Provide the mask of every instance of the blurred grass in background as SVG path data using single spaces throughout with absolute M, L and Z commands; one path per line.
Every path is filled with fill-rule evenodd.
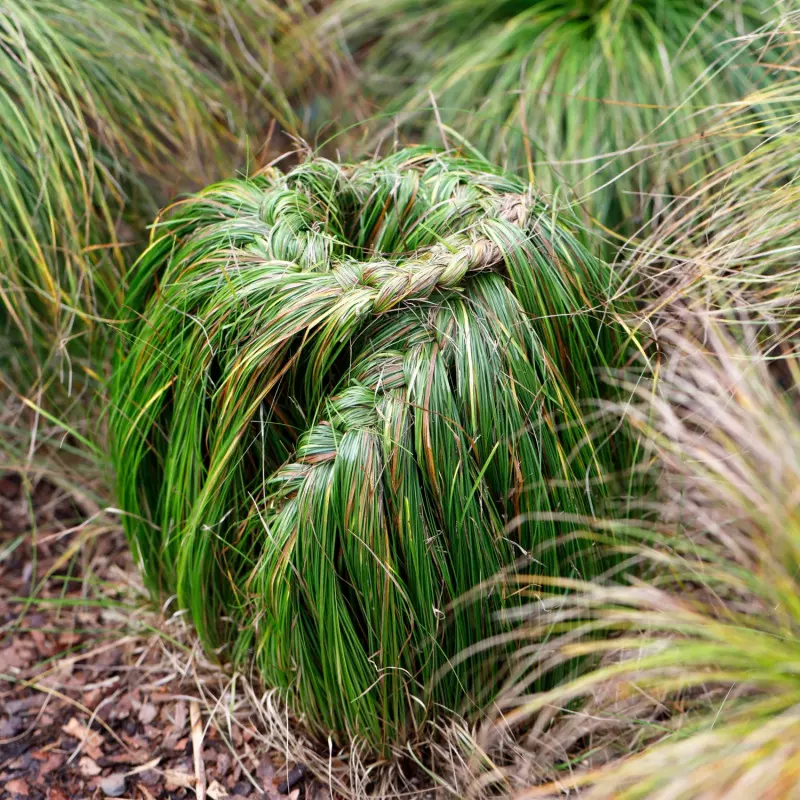
M 441 144 L 445 125 L 453 130 L 453 144 L 465 139 L 491 159 L 535 180 L 546 192 L 565 192 L 599 223 L 627 235 L 648 224 L 673 197 L 725 161 L 713 140 L 703 145 L 706 129 L 714 115 L 736 111 L 742 98 L 749 95 L 748 112 L 758 117 L 762 111 L 756 92 L 774 81 L 771 22 L 780 14 L 780 6 L 758 0 L 707 3 L 690 0 L 504 0 L 488 3 L 472 0 L 336 0 L 314 26 L 330 47 L 340 46 L 357 79 L 351 84 L 363 116 L 379 116 L 373 125 L 389 139 L 396 135 Z M 691 158 L 680 158 L 675 145 L 691 145 Z
M 519 682 L 499 704 L 508 711 L 491 736 L 532 725 L 545 708 L 582 706 L 591 714 L 608 713 L 595 698 L 641 698 L 641 719 L 658 710 L 659 724 L 637 729 L 633 719 L 621 718 L 630 730 L 609 760 L 597 759 L 595 768 L 519 793 L 524 798 L 559 796 L 569 786 L 590 787 L 587 797 L 671 797 L 742 796 L 746 789 L 756 797 L 792 797 L 800 767 L 796 738 L 800 700 L 800 587 L 797 582 L 800 565 L 799 443 L 800 361 L 795 353 L 780 362 L 792 386 L 774 372 L 770 358 L 752 341 L 750 349 L 729 335 L 723 325 L 692 316 L 684 333 L 664 333 L 664 345 L 669 351 L 656 390 L 639 386 L 624 412 L 630 424 L 640 431 L 658 469 L 660 490 L 653 504 L 658 514 L 638 525 L 617 523 L 629 544 L 622 550 L 639 564 L 636 579 L 585 584 L 541 577 L 531 578 L 567 622 L 537 657 L 538 664 L 582 657 L 600 659 L 600 666 L 546 694 L 529 694 L 527 683 Z M 529 631 L 534 642 L 547 622 L 545 614 L 532 614 Z M 549 586 L 571 589 L 569 596 L 550 595 Z M 636 738 L 639 746 L 625 749 L 624 742 Z
M 0 137 L 0 187 L 3 197 L 0 230 L 0 333 L 5 339 L 4 372 L 36 385 L 40 378 L 50 390 L 58 383 L 81 382 L 99 364 L 90 362 L 74 372 L 73 355 L 103 360 L 103 348 L 124 292 L 126 267 L 146 239 L 146 227 L 162 205 L 181 189 L 192 188 L 246 166 L 247 135 L 261 142 L 270 121 L 291 132 L 295 121 L 280 84 L 272 57 L 273 37 L 280 36 L 291 17 L 289 11 L 267 0 L 237 0 L 228 3 L 80 0 L 19 2 L 4 0 L 0 6 L 0 100 L 5 121 Z

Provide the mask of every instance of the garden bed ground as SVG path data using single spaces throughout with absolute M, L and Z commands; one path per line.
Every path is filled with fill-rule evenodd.
M 0 799 L 55 800 L 115 796 L 141 799 L 197 797 L 222 798 L 331 797 L 329 793 L 304 776 L 287 791 L 285 780 L 298 778 L 297 767 L 263 744 L 256 727 L 245 724 L 233 714 L 220 713 L 219 698 L 231 696 L 226 675 L 202 658 L 183 622 L 148 611 L 120 527 L 86 517 L 86 510 L 45 479 L 25 488 L 18 474 L 0 474 Z

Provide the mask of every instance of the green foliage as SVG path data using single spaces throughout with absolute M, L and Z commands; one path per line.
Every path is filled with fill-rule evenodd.
M 258 79 L 237 68 L 228 45 L 236 25 L 243 23 L 245 13 L 264 19 L 271 4 L 257 0 L 227 3 L 225 16 L 216 16 L 211 7 L 200 10 L 195 2 L 95 0 L 0 0 L 0 107 L 4 121 L 0 138 L 0 325 L 23 347 L 29 364 L 67 354 L 79 339 L 84 345 L 103 316 L 113 316 L 123 295 L 126 248 L 138 236 L 161 202 L 183 181 L 202 179 L 207 162 L 228 161 L 243 117 L 231 101 L 231 87 L 248 88 Z M 262 37 L 270 30 L 263 24 Z
M 770 84 L 769 38 L 746 38 L 777 15 L 772 3 L 748 0 L 710 4 L 693 0 L 513 0 L 491 3 L 469 0 L 336 0 L 319 25 L 332 38 L 343 37 L 346 45 L 364 59 L 362 76 L 373 111 L 398 113 L 401 120 L 411 120 L 406 129 L 433 142 L 441 142 L 440 120 L 496 161 L 522 171 L 528 163 L 539 185 L 550 191 L 565 183 L 571 185 L 600 223 L 633 231 L 674 195 L 720 164 L 712 147 L 690 161 L 676 158 L 670 145 L 701 141 L 710 119 L 729 112 L 736 101 Z M 434 97 L 438 114 L 423 113 Z M 751 111 L 759 109 L 757 93 L 748 104 Z
M 354 735 L 382 751 L 413 736 L 437 704 L 468 712 L 486 702 L 499 669 L 493 659 L 449 669 L 449 660 L 493 631 L 492 611 L 515 600 L 489 581 L 521 556 L 532 556 L 550 574 L 589 578 L 600 568 L 595 553 L 575 538 L 553 544 L 566 529 L 553 518 L 559 511 L 591 516 L 607 494 L 609 472 L 629 457 L 622 440 L 593 435 L 582 415 L 582 401 L 600 395 L 602 372 L 618 358 L 625 337 L 612 299 L 615 279 L 607 266 L 591 257 L 565 223 L 520 181 L 482 162 L 414 148 L 353 167 L 313 159 L 284 175 L 275 170 L 210 187 L 177 207 L 132 272 L 128 305 L 137 318 L 123 329 L 129 345 L 115 372 L 112 428 L 119 504 L 125 510 L 128 536 L 154 594 L 175 593 L 207 644 L 241 658 L 252 648 L 266 683 L 279 687 L 312 728 L 341 742 Z M 468 590 L 474 590 L 473 601 L 454 604 Z

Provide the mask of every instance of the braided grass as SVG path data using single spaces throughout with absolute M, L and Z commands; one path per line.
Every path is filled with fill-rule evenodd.
M 154 594 L 176 593 L 206 644 L 237 660 L 253 656 L 266 682 L 279 688 L 312 729 L 341 742 L 356 735 L 381 752 L 412 737 L 438 704 L 465 712 L 488 701 L 496 675 L 472 658 L 448 670 L 452 658 L 494 632 L 492 611 L 511 601 L 488 579 L 527 553 L 548 573 L 590 578 L 600 566 L 590 547 L 568 538 L 556 514 L 592 515 L 609 490 L 606 478 L 623 458 L 624 448 L 592 436 L 581 414 L 582 400 L 599 394 L 602 371 L 616 360 L 621 339 L 610 297 L 613 275 L 524 184 L 483 162 L 413 148 L 355 167 L 314 159 L 284 175 L 275 170 L 209 187 L 177 208 L 134 269 L 128 302 L 137 319 L 126 330 L 128 347 L 116 370 L 112 424 L 119 496 L 132 546 Z M 471 589 L 478 602 L 452 604 Z

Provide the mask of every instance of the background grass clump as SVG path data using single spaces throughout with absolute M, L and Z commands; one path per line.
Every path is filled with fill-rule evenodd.
M 665 157 L 664 150 L 672 145 L 701 140 L 710 116 L 728 112 L 745 95 L 770 84 L 770 39 L 748 36 L 775 17 L 774 5 L 750 0 L 716 3 L 656 0 L 511 0 L 489 4 L 472 0 L 392 0 L 337 0 L 316 25 L 334 42 L 340 42 L 358 63 L 366 115 L 397 114 L 407 135 L 441 143 L 442 123 L 507 168 L 530 173 L 548 192 L 569 187 L 603 225 L 634 231 L 679 192 L 720 163 L 712 147 L 688 161 Z M 386 128 L 393 131 L 398 120 L 385 118 Z M 758 113 L 758 100 L 754 97 L 749 110 Z
M 437 704 L 468 713 L 487 702 L 499 668 L 493 661 L 447 669 L 450 659 L 491 632 L 491 614 L 504 600 L 488 582 L 498 571 L 534 554 L 554 574 L 589 577 L 600 568 L 590 547 L 574 540 L 547 548 L 564 530 L 549 514 L 562 510 L 590 516 L 608 491 L 607 474 L 628 457 L 622 442 L 593 437 L 582 420 L 582 400 L 599 394 L 602 371 L 616 361 L 624 344 L 609 268 L 589 255 L 571 230 L 524 183 L 479 161 L 423 150 L 406 150 L 384 160 L 350 166 L 314 159 L 285 174 L 273 171 L 211 187 L 179 206 L 134 269 L 128 302 L 142 317 L 125 329 L 129 347 L 115 371 L 113 433 L 119 499 L 132 545 L 154 592 L 175 592 L 207 644 L 241 655 L 251 646 L 267 684 L 280 687 L 315 730 L 339 741 L 355 735 L 381 751 L 410 737 Z M 475 602 L 451 605 L 470 589 L 479 592 Z
M 580 772 L 558 785 L 531 788 L 520 797 L 560 797 L 566 785 L 588 787 L 586 796 L 623 798 L 740 796 L 747 790 L 757 797 L 792 797 L 798 778 L 800 627 L 798 573 L 799 544 L 798 457 L 800 363 L 795 352 L 782 359 L 779 371 L 751 335 L 749 348 L 718 323 L 691 314 L 687 331 L 663 336 L 669 354 L 657 389 L 641 386 L 625 409 L 659 468 L 658 515 L 625 526 L 626 552 L 641 563 L 639 580 L 572 584 L 570 598 L 560 604 L 581 621 L 546 648 L 554 658 L 603 657 L 598 667 L 548 693 L 527 695 L 528 687 L 518 684 L 500 704 L 509 710 L 502 724 L 514 725 L 550 707 L 599 696 L 640 698 L 639 716 L 648 722 L 636 733 L 629 727 L 622 741 L 639 738 L 638 746 L 618 749 L 608 763 Z M 607 712 L 598 704 L 591 711 L 599 716 Z
M 238 166 L 248 113 L 241 98 L 247 96 L 249 105 L 279 114 L 276 86 L 268 80 L 270 34 L 279 28 L 272 3 L 249 0 L 219 7 L 188 2 L 121 2 L 101 0 L 1 0 L 0 5 L 0 104 L 4 121 L 0 135 L 0 331 L 18 357 L 3 361 L 6 376 L 23 366 L 36 375 L 53 363 L 71 374 L 70 355 L 85 353 L 94 338 L 104 340 L 124 294 L 125 266 L 157 210 L 180 187 L 200 185 Z M 238 29 L 257 20 L 261 28 L 261 60 L 254 64 L 244 58 Z

